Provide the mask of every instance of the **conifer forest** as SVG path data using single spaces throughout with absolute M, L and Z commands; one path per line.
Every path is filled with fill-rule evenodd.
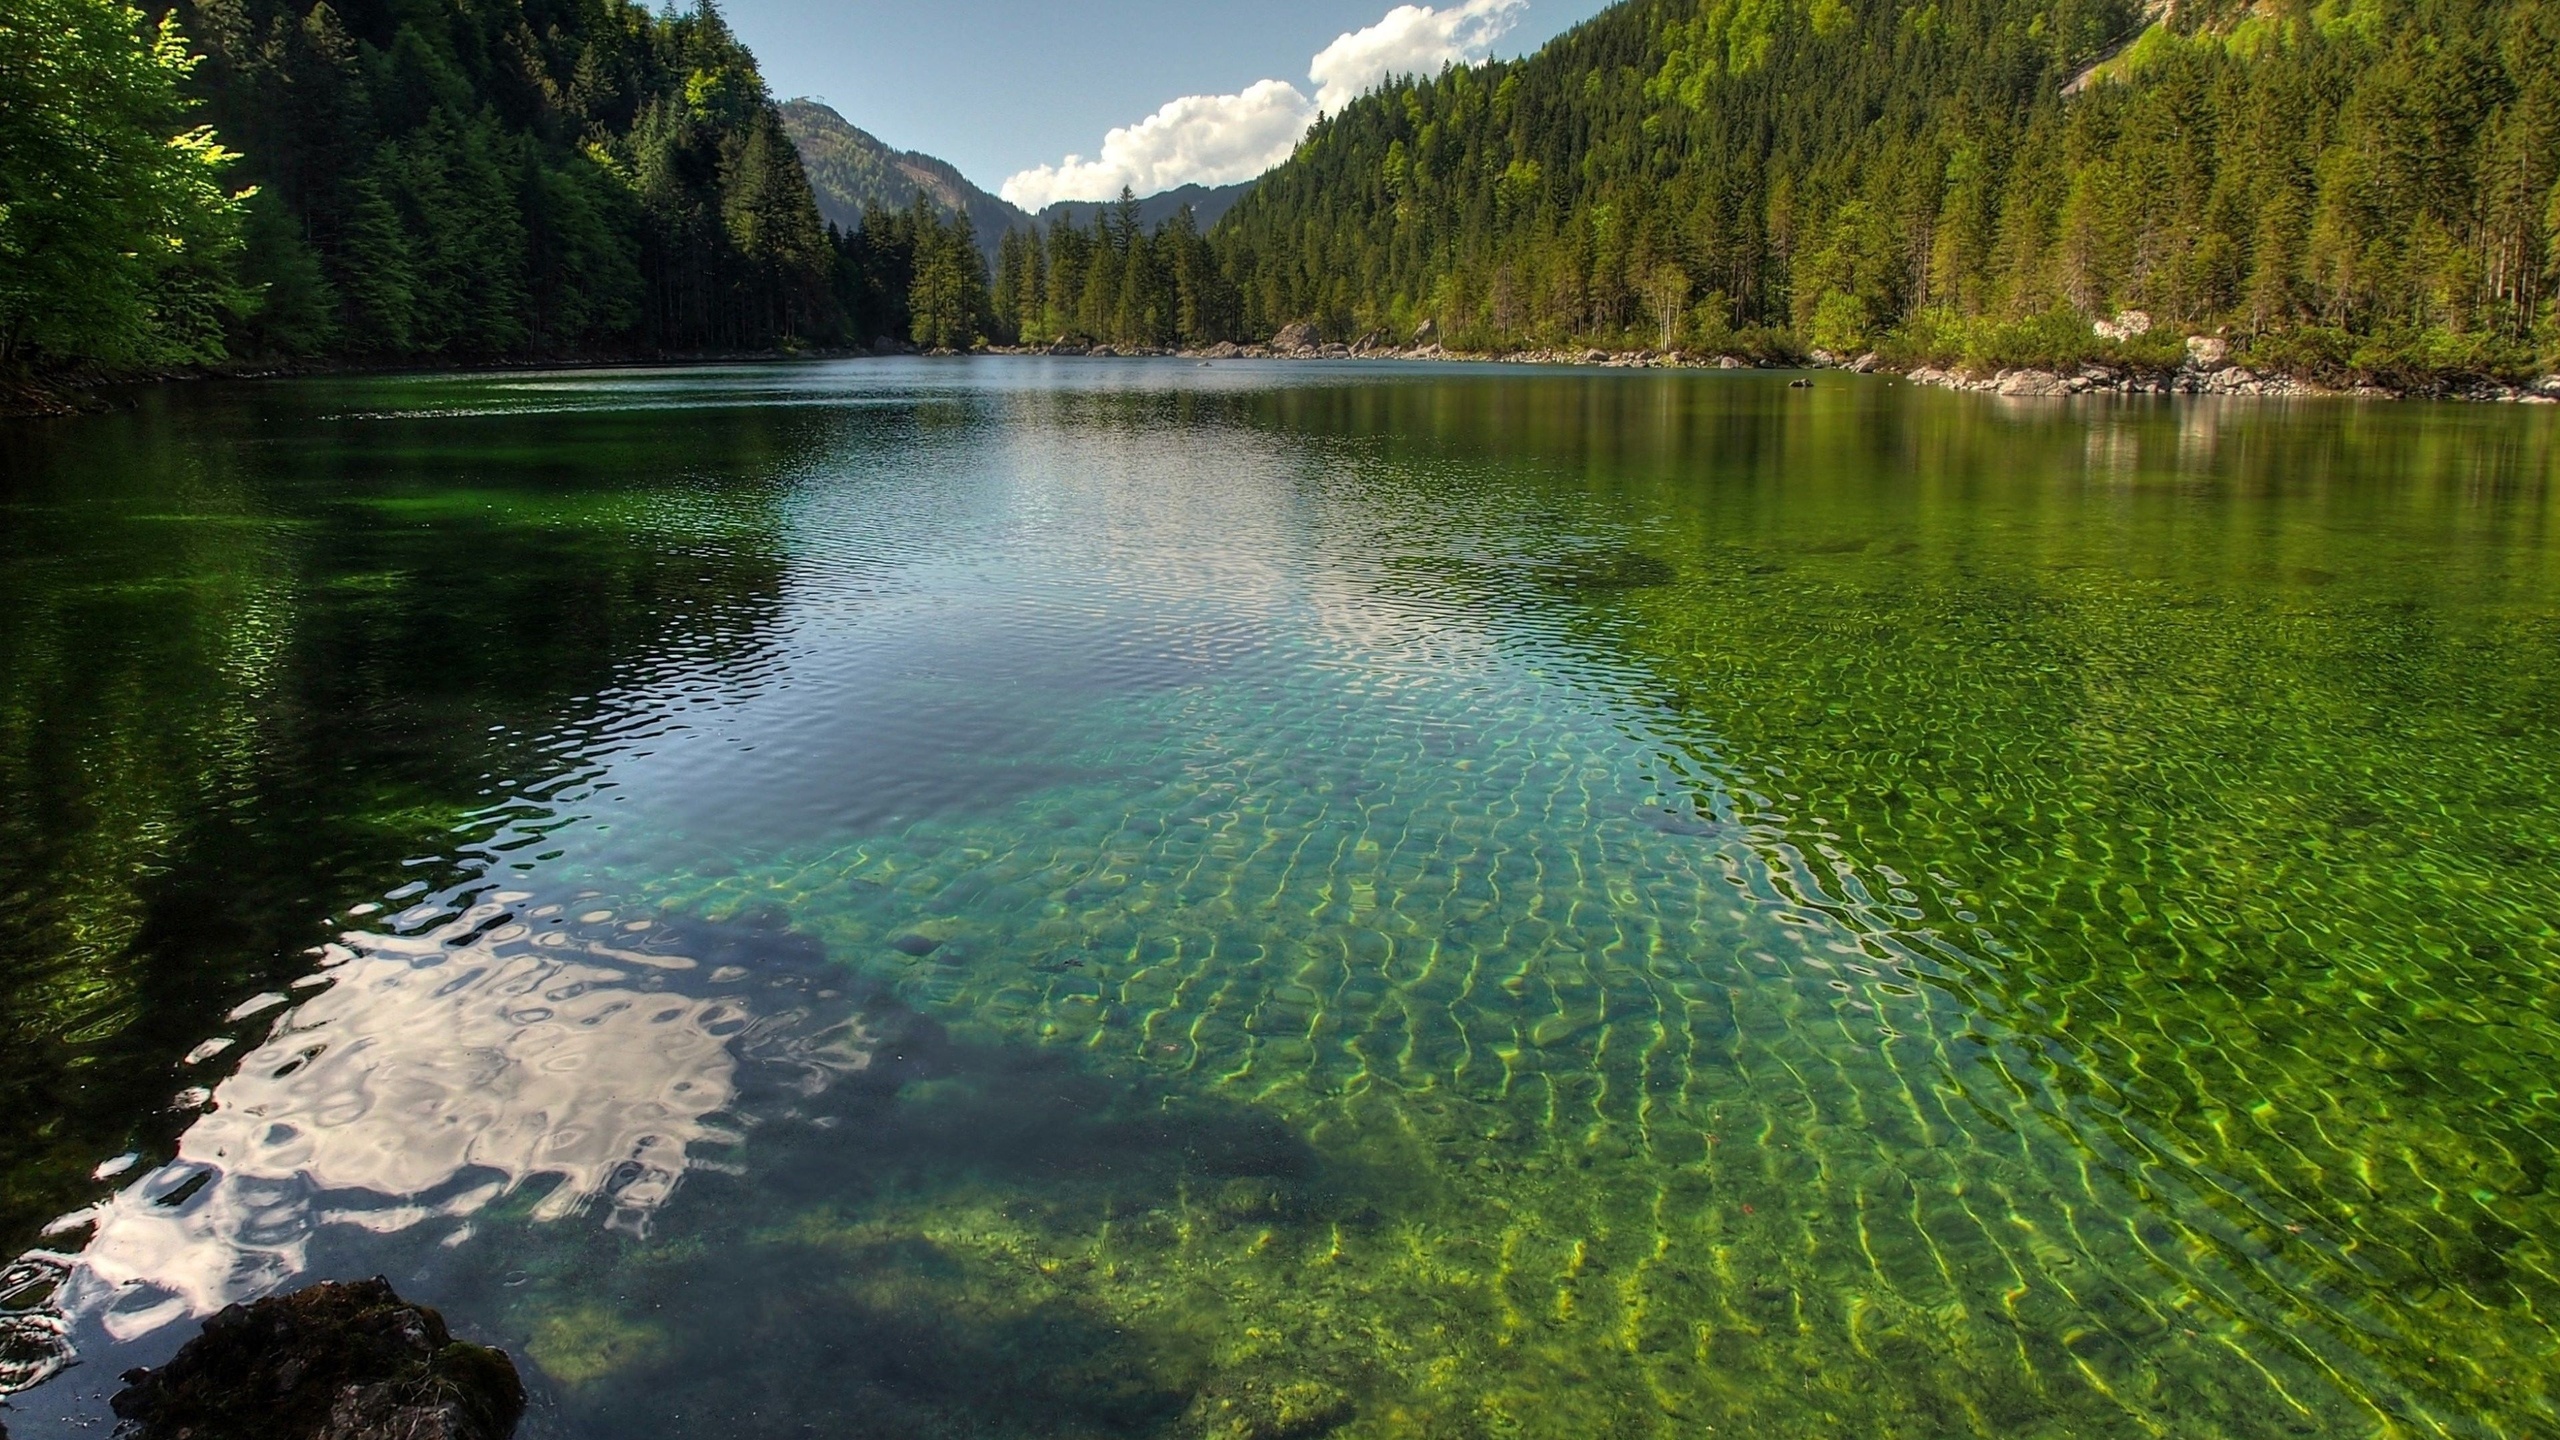
M 110 0 L 10 0 L 0 70 L 17 103 L 0 129 L 0 364 L 144 368 L 194 362 L 444 362 L 1080 340 L 1136 346 L 1258 340 L 1301 321 L 1329 339 L 1438 337 L 1454 351 L 1567 345 L 2026 364 L 2218 334 L 2277 368 L 2333 378 L 2529 373 L 2554 361 L 2560 226 L 2560 8 L 2539 0 L 1626 0 L 1527 57 L 1390 81 L 1320 124 L 1207 234 L 1183 215 L 1148 230 L 1132 205 L 991 238 L 935 205 L 872 215 L 847 234 L 825 224 L 755 63 L 713 4 L 656 14 L 624 0 L 191 0 L 148 14 Z M 2105 339 L 2091 324 L 2140 310 L 2156 338 Z

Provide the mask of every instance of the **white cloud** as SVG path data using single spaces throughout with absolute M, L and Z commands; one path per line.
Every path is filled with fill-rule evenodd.
M 1339 36 L 1312 60 L 1309 75 L 1318 87 L 1315 103 L 1326 113 L 1335 113 L 1386 78 L 1405 75 L 1433 76 L 1450 63 L 1469 63 L 1483 58 L 1526 8 L 1528 0 L 1469 0 L 1443 9 L 1402 4 L 1373 26 Z
M 999 189 L 1005 200 L 1034 212 L 1054 202 L 1110 199 L 1125 187 L 1143 196 L 1190 183 L 1221 185 L 1257 176 L 1286 159 L 1319 113 L 1337 111 L 1381 81 L 1400 74 L 1433 75 L 1448 64 L 1479 61 L 1515 22 L 1530 0 L 1466 0 L 1444 8 L 1401 4 L 1375 25 L 1339 36 L 1312 60 L 1308 76 L 1317 89 L 1313 99 L 1285 81 L 1263 79 L 1238 94 L 1184 97 L 1170 102 L 1142 121 L 1109 131 L 1095 159 L 1069 155 L 1061 164 L 1039 166 L 1010 176 Z
M 1000 192 L 1006 200 L 1033 212 L 1057 201 L 1111 199 L 1124 187 L 1144 196 L 1187 183 L 1224 184 L 1257 176 L 1286 159 L 1315 117 L 1315 107 L 1298 89 L 1280 80 L 1263 80 L 1234 95 L 1184 97 L 1168 103 L 1143 121 L 1108 132 L 1098 157 L 1089 161 L 1070 154 L 1062 164 L 1026 170 L 1005 180 Z

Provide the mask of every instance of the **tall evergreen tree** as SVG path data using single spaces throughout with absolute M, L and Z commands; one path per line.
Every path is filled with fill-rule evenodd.
M 1187 205 L 1151 231 L 1144 226 L 1134 196 L 1125 191 L 1118 201 L 1096 210 L 1090 230 L 1079 225 L 1072 214 L 1059 218 L 1044 232 L 1022 232 L 1006 237 L 999 250 L 998 318 L 1026 342 L 1080 341 L 1138 347 L 1196 344 L 1240 337 L 1243 311 L 1234 286 Z
M 946 225 L 921 193 L 909 218 L 914 247 L 908 306 L 913 343 L 929 349 L 967 350 L 982 342 L 991 307 L 983 260 L 972 224 L 965 213 L 956 213 Z

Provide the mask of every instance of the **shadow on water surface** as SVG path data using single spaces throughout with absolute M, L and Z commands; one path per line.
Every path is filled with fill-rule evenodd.
M 804 446 L 808 427 L 750 414 L 715 416 L 673 435 L 643 435 L 610 416 L 556 425 L 543 449 L 520 434 L 437 450 L 409 425 L 319 424 L 295 388 L 213 387 L 202 393 L 153 392 L 143 411 L 15 432 L 0 477 L 0 609 L 0 1035 L 0 1104 L 39 1121 L 0 1129 L 0 1234 L 16 1245 L 93 1190 L 88 1171 L 119 1152 L 165 1153 L 183 1119 L 165 1114 L 175 1062 L 242 998 L 293 980 L 339 904 L 461 875 L 516 800 L 565 778 L 594 695 L 658 666 L 753 669 L 781 578 L 769 479 Z
M 420 908 L 411 925 L 351 935 L 315 978 L 324 981 L 219 1083 L 176 1158 L 86 1216 L 85 1241 L 31 1314 L 66 1314 L 74 1343 L 150 1362 L 221 1305 L 317 1279 L 380 1273 L 530 1362 L 535 1435 L 941 1436 L 1198 1434 L 1221 1418 L 1313 1436 L 1352 1414 L 1352 1391 L 1283 1357 L 1225 1364 L 1181 1318 L 1127 1305 L 1118 1256 L 1205 1244 L 1295 1249 L 1384 1223 L 1364 1184 L 1270 1115 L 1141 1073 L 1116 1074 L 1059 1051 L 962 1039 L 855 976 L 771 913 L 711 922 L 484 889 Z M 25 1400 L 41 1419 L 67 1420 L 102 1403 L 110 1376 L 77 1371 Z
M 1264 1114 L 1137 1077 L 1110 1076 L 1057 1052 L 951 1041 L 931 1020 L 893 1010 L 865 1017 L 881 1037 L 875 1066 L 756 1125 L 732 1170 L 700 1176 L 643 1247 L 606 1246 L 571 1267 L 609 1266 L 591 1280 L 562 1279 L 514 1318 L 534 1366 L 550 1381 L 549 1425 L 565 1435 L 664 1434 L 930 1436 L 1201 1434 L 1203 1405 L 1295 1386 L 1347 1415 L 1349 1392 L 1281 1362 L 1252 1366 L 1253 1380 L 1222 1373 L 1203 1335 L 1115 1296 L 1119 1253 L 1202 1243 L 1296 1244 L 1335 1225 L 1376 1226 L 1380 1219 L 1300 1137 Z

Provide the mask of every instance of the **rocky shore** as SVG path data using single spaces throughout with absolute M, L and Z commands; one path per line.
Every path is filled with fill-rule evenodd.
M 1851 358 L 1815 351 L 1802 368 L 1900 374 L 1915 383 L 2014 398 L 2060 398 L 2088 394 L 2223 396 L 2348 396 L 2379 399 L 2432 398 L 2523 404 L 2560 404 L 2560 373 L 2522 385 L 2474 379 L 2403 391 L 2373 385 L 2339 390 L 2279 372 L 2253 370 L 2235 361 L 2225 341 L 2201 337 L 2189 343 L 2185 358 L 2172 369 L 2150 369 L 2092 364 L 2065 371 L 2020 367 L 1981 372 L 1924 365 L 1902 371 L 1871 353 Z M 1799 368 L 1781 362 L 1729 354 L 1571 348 L 1484 354 L 1448 350 L 1427 329 L 1410 344 L 1394 344 L 1375 334 L 1353 343 L 1322 342 L 1308 325 L 1287 326 L 1266 345 L 1226 344 L 1181 349 L 1065 343 L 1043 347 L 1000 348 L 996 353 L 1081 357 L 1175 357 L 1206 361 L 1243 359 L 1443 361 L 1645 369 Z
M 2519 385 L 2476 379 L 2402 389 L 2371 386 L 2337 389 L 2280 372 L 2252 370 L 2232 359 L 2225 341 L 2198 338 L 2175 368 L 2157 369 L 2091 364 L 2067 371 L 2024 367 L 1991 370 L 1891 365 L 1872 353 L 1849 357 L 1817 351 L 1800 361 L 1709 352 L 1571 347 L 1492 353 L 1448 350 L 1427 327 L 1408 343 L 1392 343 L 1380 332 L 1348 344 L 1321 341 L 1311 326 L 1287 326 L 1268 343 L 1176 348 L 1066 342 L 1044 346 L 990 346 L 976 353 L 1101 358 L 1181 358 L 1203 361 L 1250 359 L 1298 361 L 1396 360 L 1645 369 L 1806 369 L 1895 374 L 1921 384 L 2014 398 L 2065 398 L 2078 395 L 2346 396 L 2376 399 L 2427 398 L 2526 404 L 2560 404 L 2560 373 Z M 23 380 L 0 384 L 0 418 L 34 418 L 98 412 L 114 407 L 92 389 L 66 384 L 46 386 Z M 778 353 L 565 362 L 531 362 L 487 369 L 529 370 L 786 358 Z M 884 340 L 865 350 L 812 352 L 792 358 L 815 359 L 959 354 Z M 261 372 L 225 371 L 222 379 L 267 378 Z M 367 373 L 359 367 L 318 372 L 280 371 L 271 373 Z M 208 378 L 209 372 L 158 379 Z M 128 378 L 116 384 L 128 387 L 145 382 Z
M 1731 355 L 1692 355 L 1674 351 L 1616 351 L 1579 347 L 1489 354 L 1448 350 L 1427 325 L 1409 344 L 1391 343 L 1381 331 L 1352 343 L 1322 342 L 1311 325 L 1299 324 L 1284 327 L 1268 344 L 1222 342 L 1204 347 L 1172 348 L 1066 342 L 1040 347 L 995 347 L 991 353 L 1078 357 L 1174 357 L 1208 361 L 1241 359 L 1458 361 L 1476 363 L 1602 366 L 1613 368 L 1775 368 L 1768 363 Z
M 2544 376 L 2526 386 L 2487 380 L 2451 381 L 2437 388 L 2403 391 L 2373 385 L 2337 390 L 2282 373 L 2255 371 L 2233 361 L 2225 341 L 2200 337 L 2188 342 L 2186 357 L 2174 369 L 2150 370 L 2089 364 L 2068 372 L 2016 367 L 1985 374 L 1923 366 L 1906 373 L 1913 382 L 2010 397 L 2045 398 L 2084 394 L 2309 396 L 2344 395 L 2378 399 L 2441 398 L 2483 402 L 2539 404 L 2560 403 L 2560 374 Z M 1870 354 L 1848 364 L 1851 369 L 1877 369 Z
M 99 411 L 105 407 L 79 381 L 55 382 L 24 375 L 0 375 L 0 419 L 53 418 Z

